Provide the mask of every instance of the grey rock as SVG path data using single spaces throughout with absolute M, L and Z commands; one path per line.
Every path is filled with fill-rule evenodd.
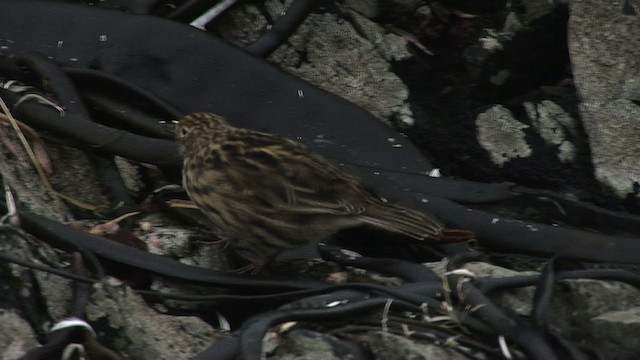
M 37 280 L 39 287 L 39 294 L 42 296 L 48 312 L 52 319 L 59 320 L 68 317 L 68 313 L 73 300 L 73 290 L 74 286 L 73 281 L 43 272 L 35 272 L 34 276 Z
M 640 101 L 638 17 L 623 14 L 623 1 L 573 0 L 571 6 L 570 42 L 575 80 L 582 101 L 581 114 L 591 145 L 596 178 L 623 197 L 633 190 L 633 184 L 640 181 L 637 139 L 640 134 L 640 111 L 634 101 Z M 413 116 L 407 104 L 408 92 L 402 81 L 391 72 L 388 62 L 406 60 L 409 55 L 404 38 L 391 34 L 367 18 L 374 13 L 376 0 L 362 2 L 346 0 L 342 5 L 354 11 L 339 14 L 311 15 L 288 42 L 270 58 L 290 72 L 366 108 L 381 119 L 411 122 Z M 96 286 L 88 312 L 90 319 L 100 334 L 100 340 L 131 358 L 188 358 L 213 342 L 220 334 L 198 319 L 165 315 L 156 311 L 119 282 L 105 282 Z M 575 280 L 556 283 L 550 310 L 550 326 L 553 332 L 602 349 L 607 358 L 632 357 L 640 352 L 638 328 L 640 308 L 638 290 L 627 285 L 605 281 Z M 571 161 L 575 151 L 572 139 L 580 135 L 574 120 L 552 101 L 526 103 L 532 127 L 519 121 L 504 107 L 496 106 L 477 117 L 478 139 L 496 164 L 503 165 L 514 158 L 530 156 L 532 151 L 525 141 L 525 133 L 536 131 L 545 142 L 557 146 L 560 161 Z M 22 151 L 16 156 L 0 143 L 0 174 L 28 208 L 59 221 L 71 219 L 65 205 L 43 187 Z M 33 283 L 21 283 L 19 290 L 6 287 L 7 281 L 0 283 L 5 298 L 27 299 L 34 296 L 42 297 L 44 323 L 38 325 L 46 329 L 49 320 L 64 316 L 71 298 L 72 283 L 54 276 L 3 263 L 2 275 L 17 283 L 28 274 Z M 219 249 L 206 243 L 193 245 L 186 237 L 197 233 L 182 231 L 166 217 L 150 215 L 145 219 L 153 224 L 154 232 L 141 233 L 153 252 L 182 259 L 186 263 L 217 269 Z M 91 204 L 107 204 L 88 160 L 81 151 L 52 145 L 51 153 L 55 167 L 51 182 L 59 190 Z M 239 4 L 216 21 L 219 32 L 228 41 L 240 46 L 251 43 L 290 5 L 291 1 L 267 0 L 262 8 L 248 4 Z M 276 334 L 277 342 L 274 358 L 291 359 L 340 359 L 350 348 L 338 337 L 309 331 L 295 330 L 284 335 Z M 380 359 L 415 358 L 458 359 L 459 355 L 448 348 L 385 332 L 367 332 L 364 343 L 375 357 Z M 527 14 L 509 13 L 501 29 L 486 30 L 477 43 L 485 59 L 507 48 L 506 44 L 530 22 L 546 14 L 553 6 L 545 0 L 527 0 L 522 2 Z M 16 310 L 4 310 L 0 315 L 0 346 L 3 358 L 14 358 L 38 344 L 32 331 Z M 11 242 L 1 241 L 0 251 L 58 267 L 68 261 L 45 246 L 16 236 Z M 520 288 L 490 296 L 506 312 L 526 316 L 531 314 L 533 288 Z M 465 268 L 477 276 L 512 276 L 527 274 L 480 263 L 469 263 Z M 419 0 L 396 0 L 396 5 L 430 16 L 430 8 Z M 490 81 L 497 85 L 508 82 L 512 75 L 508 68 L 491 68 Z M 137 190 L 135 168 L 133 172 L 129 188 Z M 20 149 L 15 137 L 8 131 L 10 140 Z M 625 4 L 640 9 L 637 0 Z M 444 261 L 433 266 L 443 270 Z
M 478 38 L 476 43 L 466 48 L 464 52 L 464 56 L 466 67 L 469 72 L 474 78 L 478 78 L 482 76 L 486 70 L 484 70 L 486 63 L 491 56 L 504 50 L 504 42 L 508 40 L 515 35 L 515 28 L 508 27 L 506 35 L 501 32 L 494 29 L 483 29 Z M 491 82 L 495 84 L 501 84 L 505 82 L 511 73 L 506 69 L 497 69 L 491 77 Z
M 352 352 L 352 348 L 345 346 L 343 342 L 334 336 L 302 329 L 300 330 L 294 330 L 284 336 L 271 358 L 275 360 L 338 360 L 351 358 L 348 354 Z
M 537 31 L 535 26 L 530 26 L 531 22 L 556 10 L 557 5 L 544 0 L 528 0 L 521 3 L 523 11 L 511 11 L 510 5 L 506 7 L 507 13 L 502 27 L 484 28 L 479 34 L 475 43 L 465 48 L 464 53 L 464 58 L 467 70 L 474 80 L 483 82 L 488 81 L 494 85 L 504 85 L 514 74 L 516 79 L 529 77 L 533 74 L 522 74 L 522 69 L 513 62 L 528 61 L 521 53 L 525 47 L 534 48 L 538 46 L 550 46 L 542 41 L 545 31 Z M 515 38 L 525 30 L 531 32 L 527 37 Z M 532 38 L 531 33 L 539 34 L 540 38 Z
M 637 327 L 630 327 L 628 323 L 608 321 L 608 331 L 602 328 L 603 321 L 611 320 L 611 314 L 620 311 L 636 308 L 640 306 L 640 290 L 627 284 L 610 281 L 584 280 L 571 280 L 561 282 L 555 286 L 549 314 L 549 323 L 551 330 L 579 342 L 588 344 L 602 351 L 606 358 L 618 358 L 623 353 L 640 353 L 639 343 L 628 341 L 624 349 L 618 349 L 611 345 L 620 341 L 626 337 L 631 338 L 638 338 Z M 628 321 L 637 323 L 640 319 L 636 316 L 635 318 L 630 317 Z
M 4 183 L 10 187 L 18 204 L 25 210 L 42 215 L 60 222 L 68 222 L 74 218 L 62 198 L 71 199 L 82 207 L 92 209 L 109 208 L 111 204 L 106 195 L 107 191 L 101 185 L 92 162 L 84 152 L 78 149 L 58 143 L 47 143 L 42 152 L 47 155 L 51 164 L 51 173 L 44 172 L 44 176 L 53 189 L 49 188 L 34 166 L 22 144 L 13 130 L 5 132 L 7 141 L 0 144 L 0 173 Z M 30 146 L 35 149 L 33 140 Z
M 15 360 L 19 359 L 29 351 L 38 346 L 35 335 L 28 322 L 20 317 L 15 311 L 10 310 L 0 309 L 0 359 L 5 360 Z
M 45 272 L 24 267 L 10 262 L 2 261 L 0 265 L 0 304 L 4 307 L 0 311 L 0 359 L 12 359 L 19 358 L 20 353 L 29 351 L 38 346 L 38 341 L 34 334 L 38 332 L 47 331 L 50 327 L 52 322 L 68 317 L 69 307 L 72 300 L 73 285 L 71 281 Z M 46 244 L 38 241 L 24 231 L 8 225 L 0 225 L 0 253 L 31 263 L 59 268 L 70 259 L 63 257 L 56 251 Z
M 354 352 L 364 351 L 347 344 L 334 336 L 301 329 L 292 331 L 284 335 L 272 335 L 271 338 L 278 339 L 279 343 L 270 358 L 281 360 L 297 360 L 302 359 L 309 360 L 318 359 L 329 360 L 354 359 Z M 432 343 L 425 341 L 419 343 L 405 337 L 381 331 L 371 331 L 366 333 L 361 333 L 360 336 L 363 341 L 362 346 L 367 348 L 372 354 L 374 359 L 394 360 L 419 359 L 431 359 L 452 360 L 465 359 L 465 357 L 448 347 L 456 346 L 455 341 L 447 345 Z
M 523 0 L 521 3 L 525 10 L 524 18 L 526 22 L 530 22 L 540 18 L 550 13 L 555 9 L 556 5 L 554 1 L 544 0 Z
M 215 243 L 223 234 L 213 230 L 207 233 L 200 231 L 186 228 L 177 223 L 172 217 L 162 213 L 153 213 L 145 216 L 140 222 L 146 222 L 151 227 L 149 231 L 144 231 L 140 230 L 136 231 L 136 235 L 147 244 L 148 251 L 154 254 L 166 256 L 177 259 L 186 264 L 212 269 L 218 270 L 226 268 L 226 259 L 223 249 L 225 246 L 224 242 Z M 203 239 L 201 242 L 196 239 Z
M 55 320 L 67 317 L 69 306 L 72 300 L 72 293 L 73 285 L 71 281 L 61 277 L 40 271 L 34 271 L 12 263 L 6 263 L 7 271 L 0 269 L 3 279 L 0 283 L 13 284 L 12 288 L 0 289 L 8 297 L 23 300 L 30 299 L 24 303 L 29 303 L 32 298 L 41 298 L 45 308 L 38 309 L 43 318 Z M 0 225 L 0 232 L 3 236 L 0 242 L 0 252 L 33 263 L 54 267 L 58 267 L 69 259 L 63 259 L 58 256 L 58 252 L 45 243 L 36 240 L 21 230 L 4 225 Z
M 151 309 L 142 298 L 133 293 L 131 289 L 117 280 L 111 278 L 94 285 L 94 290 L 86 310 L 87 320 L 93 324 L 99 334 L 105 334 L 105 340 L 104 344 L 127 357 L 138 359 L 188 359 L 213 343 L 220 334 L 200 319 L 190 316 L 172 316 L 159 313 Z
M 413 125 L 413 116 L 407 102 L 408 96 L 408 89 L 398 76 L 391 71 L 389 65 L 370 41 L 360 36 L 352 24 L 332 14 L 312 14 L 302 24 L 290 39 L 288 44 L 279 48 L 270 56 L 270 60 L 278 64 L 285 70 L 321 88 L 338 95 L 367 110 L 375 116 L 384 121 L 396 120 L 402 125 Z M 302 53 L 307 55 L 302 59 Z
M 596 178 L 621 198 L 633 192 L 634 184 L 640 183 L 640 168 L 638 158 L 638 147 L 636 139 L 640 136 L 640 127 L 638 120 L 639 108 L 630 100 L 637 100 L 640 92 L 638 85 L 640 78 L 640 39 L 637 35 L 640 24 L 640 17 L 625 14 L 622 10 L 624 2 L 620 0 L 603 2 L 597 1 L 581 0 L 571 1 L 568 39 L 576 87 L 582 101 L 580 109 L 584 126 L 589 138 Z M 637 2 L 632 2 L 628 5 L 638 7 Z
M 310 14 L 288 40 L 269 56 L 268 60 L 279 65 L 282 69 L 323 89 L 333 93 L 363 108 L 384 122 L 407 126 L 413 125 L 414 117 L 408 103 L 408 89 L 399 77 L 392 72 L 387 61 L 396 61 L 408 58 L 410 54 L 407 49 L 406 40 L 401 37 L 387 32 L 358 12 L 347 10 L 353 24 L 334 14 Z M 233 8 L 216 21 L 215 28 L 222 38 L 231 43 L 243 47 L 256 40 L 269 25 L 269 19 L 254 5 L 241 5 Z M 288 8 L 288 3 L 277 0 L 270 0 L 265 3 L 265 9 L 269 17 L 275 19 Z
M 355 29 L 359 32 L 359 34 L 371 42 L 386 61 L 399 61 L 407 59 L 412 56 L 407 47 L 407 40 L 397 35 L 389 33 L 383 28 L 376 23 L 361 15 L 353 11 L 349 11 L 348 13 Z
M 623 84 L 622 93 L 622 98 L 631 100 L 636 101 L 640 101 L 640 79 L 629 79 Z
M 637 334 L 640 334 L 640 307 L 635 307 L 624 310 L 605 313 L 593 318 L 593 328 L 594 332 L 593 336 L 596 340 L 599 348 L 609 354 L 615 354 L 616 358 L 621 359 L 632 359 L 636 357 L 640 348 L 640 339 Z M 606 341 L 600 340 L 601 339 L 606 339 Z
M 554 285 L 548 313 L 549 326 L 552 332 L 581 343 L 586 343 L 602 351 L 606 358 L 629 358 L 625 354 L 640 354 L 640 342 L 627 340 L 640 338 L 640 290 L 630 285 L 621 282 L 581 279 L 559 281 Z M 490 299 L 501 308 L 504 312 L 524 317 L 531 316 L 534 294 L 533 287 L 525 287 L 488 294 Z M 497 278 L 519 276 L 540 275 L 534 271 L 519 272 L 482 262 L 465 263 L 464 269 L 470 271 L 474 278 L 490 277 Z M 445 261 L 426 264 L 431 268 L 443 275 Z M 614 345 L 622 342 L 626 344 L 621 348 Z
M 626 15 L 621 11 L 624 1 L 620 0 L 607 1 L 589 0 L 576 0 L 571 2 L 570 8 L 571 16 L 569 22 L 569 48 L 571 56 L 575 83 L 582 102 L 593 104 L 603 104 L 610 101 L 623 98 L 624 89 L 637 83 L 640 79 L 640 38 L 637 31 L 640 27 L 640 17 Z
M 534 292 L 532 288 L 525 287 L 523 288 L 516 288 L 509 291 L 501 292 L 495 294 L 491 294 L 490 298 L 498 305 L 504 309 L 508 309 L 508 312 L 514 313 L 525 316 L 531 313 L 532 306 L 531 299 L 533 298 Z M 540 274 L 533 271 L 516 271 L 506 268 L 481 262 L 471 262 L 465 264 L 464 268 L 472 272 L 475 277 L 483 277 L 500 278 L 517 276 L 536 275 Z
M 416 14 L 420 15 L 424 20 L 431 18 L 432 14 L 433 16 L 433 12 L 431 9 L 428 5 L 424 5 L 420 6 L 415 10 Z
M 143 181 L 139 165 L 135 164 L 132 162 L 124 158 L 119 156 L 114 156 L 114 162 L 118 170 L 127 189 L 132 192 L 137 193 L 141 191 L 146 186 Z
M 479 38 L 479 42 L 482 48 L 486 50 L 490 54 L 498 51 L 503 49 L 502 41 L 501 37 L 499 33 L 492 29 L 485 29 Z
M 587 343 L 603 352 L 606 358 L 615 358 L 625 353 L 631 354 L 640 352 L 640 342 L 624 340 L 630 338 L 638 338 L 640 318 L 637 308 L 640 304 L 640 290 L 627 284 L 610 281 L 604 281 L 583 279 L 559 281 L 554 286 L 549 312 L 549 325 L 552 331 L 579 342 Z M 492 299 L 506 311 L 515 313 L 521 316 L 530 316 L 532 309 L 534 292 L 532 288 L 522 288 L 491 295 Z M 486 273 L 493 277 L 500 277 L 501 272 L 508 276 L 537 274 L 533 272 L 516 272 L 506 269 Z M 482 273 L 477 264 L 471 263 L 467 268 L 478 274 Z M 624 350 L 611 346 L 621 341 L 625 342 Z M 480 263 L 482 268 L 495 268 L 491 265 Z M 623 318 L 620 313 L 626 314 Z
M 507 162 L 515 158 L 527 157 L 531 155 L 532 151 L 525 139 L 525 134 L 522 130 L 528 128 L 529 125 L 524 124 L 515 119 L 510 111 L 501 105 L 496 105 L 477 116 L 476 121 L 477 135 L 477 139 L 479 143 L 489 154 L 493 162 L 497 165 L 501 167 Z
M 489 80 L 492 84 L 497 85 L 501 85 L 505 83 L 511 75 L 509 70 L 505 69 L 501 69 L 503 70 L 500 70 L 494 75 L 489 78 Z
M 14 131 L 5 131 L 6 137 L 6 142 L 0 144 L 0 175 L 3 179 L 3 183 L 9 186 L 17 202 L 23 209 L 27 209 L 33 212 L 41 214 L 58 221 L 66 221 L 70 219 L 71 215 L 66 205 L 54 194 L 49 190 L 41 180 L 36 170 L 31 163 L 27 154 Z M 56 164 L 55 172 L 60 171 L 61 165 Z M 68 159 L 67 164 L 74 160 Z
M 510 12 L 506 17 L 501 34 L 501 38 L 505 40 L 510 40 L 520 31 L 524 28 L 524 23 L 523 25 L 521 21 L 517 14 Z
M 272 19 L 277 19 L 281 16 L 286 13 L 287 10 L 294 1 L 292 0 L 267 0 L 264 4 L 264 8 L 268 15 Z
M 634 192 L 634 184 L 640 184 L 640 162 L 638 158 L 640 151 L 640 144 L 637 140 L 640 136 L 640 107 L 630 100 L 620 99 L 601 104 L 583 103 L 580 108 L 585 129 L 589 136 L 589 141 L 592 151 L 592 162 L 594 166 L 596 179 L 604 185 L 612 189 L 618 196 L 622 197 Z
M 558 157 L 561 162 L 565 163 L 575 161 L 576 153 L 575 145 L 567 138 L 570 135 L 577 136 L 577 123 L 564 109 L 552 101 L 544 100 L 537 104 L 525 101 L 524 106 L 530 120 L 536 130 L 544 141 L 549 144 L 558 146 Z
M 215 22 L 215 28 L 222 38 L 230 43 L 240 47 L 244 47 L 258 39 L 260 32 L 268 26 L 268 21 L 259 8 L 254 5 L 248 4 L 241 4 L 238 6 L 234 7 L 232 11 L 228 11 Z
M 403 11 L 411 11 L 415 10 L 419 7 L 424 4 L 423 0 L 390 0 L 389 2 L 390 6 L 392 6 L 400 9 Z
M 379 0 L 346 0 L 343 2 L 343 6 L 349 9 L 351 9 L 368 18 L 373 18 L 379 15 L 378 7 L 379 5 Z
M 416 342 L 408 338 L 381 331 L 379 332 L 373 332 L 369 334 L 368 345 L 373 353 L 374 359 L 387 360 L 426 360 L 431 359 L 454 360 L 462 360 L 468 358 L 454 350 L 450 349 L 445 346 L 433 344 L 426 342 Z
M 109 193 L 102 185 L 95 168 L 95 161 L 89 158 L 89 156 L 79 148 L 57 144 L 50 144 L 48 147 L 48 152 L 55 167 L 53 173 L 48 177 L 55 190 L 75 200 L 86 204 L 91 207 L 104 208 L 108 209 L 115 205 L 110 203 L 109 198 L 105 195 Z

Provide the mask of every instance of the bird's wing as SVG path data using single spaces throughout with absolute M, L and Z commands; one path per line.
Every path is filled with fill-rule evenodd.
M 264 210 L 305 214 L 332 214 L 341 215 L 361 213 L 365 209 L 347 200 L 362 191 L 357 180 L 344 174 L 321 156 L 311 153 L 304 147 L 296 143 L 276 138 L 272 143 L 262 143 L 261 146 L 245 147 L 240 151 L 232 152 L 226 151 L 228 166 L 239 171 L 226 171 L 228 180 L 238 185 L 238 194 L 253 198 L 257 206 L 262 206 Z

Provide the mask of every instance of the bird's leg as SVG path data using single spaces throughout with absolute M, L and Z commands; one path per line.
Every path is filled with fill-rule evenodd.
M 449 243 L 462 242 L 475 239 L 475 234 L 473 231 L 456 229 L 443 229 L 442 233 L 440 236 L 439 241 L 445 243 Z
M 230 244 L 230 240 L 225 238 L 221 238 L 221 239 L 210 241 L 210 244 L 218 247 L 222 250 L 226 249 L 229 245 Z
M 245 274 L 247 273 L 251 275 L 255 275 L 264 269 L 265 265 L 276 263 L 278 262 L 274 260 L 277 258 L 278 254 L 274 254 L 263 260 L 259 260 L 246 257 L 242 258 L 249 262 L 249 264 L 233 270 L 231 271 L 240 274 Z
M 260 272 L 265 265 L 266 263 L 265 261 L 253 260 L 248 264 L 239 268 L 231 270 L 233 272 L 239 274 L 246 274 L 255 275 Z

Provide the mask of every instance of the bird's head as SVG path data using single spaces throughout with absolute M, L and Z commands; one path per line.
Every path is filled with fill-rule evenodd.
M 215 143 L 219 137 L 223 136 L 231 127 L 227 124 L 223 117 L 212 113 L 199 112 L 187 115 L 179 120 L 175 128 L 176 137 L 182 145 L 184 150 L 188 152 L 191 149 L 196 149 L 210 143 Z
M 227 127 L 228 125 L 222 116 L 216 114 L 203 112 L 201 112 L 188 114 L 177 122 L 176 129 L 175 128 L 177 139 L 183 142 L 187 141 L 192 138 L 194 134 L 199 135 L 213 133 L 217 132 L 221 129 Z

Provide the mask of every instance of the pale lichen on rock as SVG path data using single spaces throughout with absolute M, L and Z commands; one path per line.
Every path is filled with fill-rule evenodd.
M 510 111 L 502 105 L 495 105 L 477 116 L 476 122 L 477 130 L 477 139 L 479 143 L 489 154 L 493 162 L 497 165 L 501 167 L 510 160 L 517 158 L 527 157 L 531 155 L 532 151 L 529 145 L 525 139 L 525 134 L 523 130 L 529 127 L 529 125 L 524 124 L 515 119 Z
M 547 143 L 558 147 L 557 158 L 564 163 L 575 160 L 576 155 L 576 147 L 567 137 L 571 135 L 577 135 L 577 122 L 561 107 L 552 101 L 544 100 L 539 103 L 525 102 L 524 106 L 530 120 L 542 139 Z

